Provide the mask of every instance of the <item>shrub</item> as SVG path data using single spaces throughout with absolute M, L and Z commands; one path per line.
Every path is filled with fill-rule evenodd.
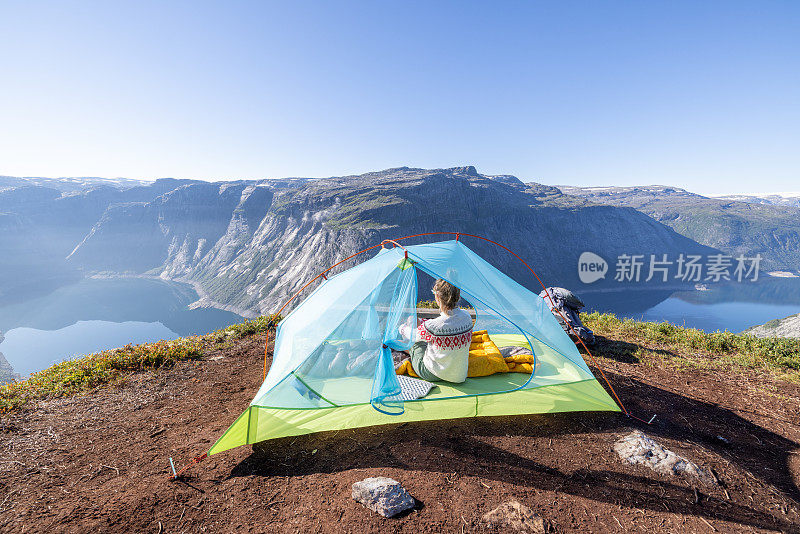
M 29 378 L 0 385 L 0 415 L 18 409 L 32 400 L 71 395 L 109 383 L 127 374 L 138 371 L 173 366 L 178 362 L 200 358 L 208 344 L 235 339 L 272 330 L 281 317 L 277 315 L 263 316 L 224 328 L 202 336 L 193 336 L 167 341 L 134 345 L 130 344 L 121 348 L 111 349 L 58 363 L 48 368 L 33 374 Z
M 727 331 L 708 333 L 695 329 L 682 327 L 666 322 L 639 322 L 628 319 L 619 319 L 615 315 L 594 312 L 581 315 L 583 322 L 598 334 L 614 338 L 667 345 L 676 353 L 683 351 L 702 352 L 711 357 L 725 356 L 728 361 L 744 367 L 768 369 L 783 372 L 800 370 L 800 339 L 782 338 L 760 338 L 747 334 L 735 334 Z

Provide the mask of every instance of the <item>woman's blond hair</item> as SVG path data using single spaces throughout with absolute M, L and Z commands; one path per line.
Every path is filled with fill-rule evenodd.
M 433 292 L 438 295 L 443 309 L 447 310 L 451 310 L 455 308 L 460 300 L 460 289 L 446 281 L 442 279 L 438 279 L 433 286 Z

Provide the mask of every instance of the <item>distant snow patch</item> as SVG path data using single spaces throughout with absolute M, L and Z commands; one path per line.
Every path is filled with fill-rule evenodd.
M 783 278 L 798 278 L 798 275 L 792 272 L 788 271 L 772 271 L 767 273 L 769 276 Z

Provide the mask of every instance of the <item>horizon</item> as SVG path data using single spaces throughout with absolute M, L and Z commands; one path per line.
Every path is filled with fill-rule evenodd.
M 544 4 L 404 3 L 283 4 L 243 1 L 232 5 L 209 2 L 63 4 L 55 2 L 0 5 L 0 29 L 13 46 L 0 53 L 0 64 L 9 82 L 0 89 L 0 160 L 10 176 L 140 176 L 152 181 L 159 176 L 214 181 L 284 176 L 322 177 L 356 175 L 407 163 L 416 168 L 449 168 L 467 160 L 487 174 L 512 174 L 527 182 L 591 187 L 666 184 L 702 194 L 738 194 L 760 183 L 765 191 L 788 191 L 800 180 L 800 107 L 796 97 L 800 79 L 800 4 L 709 3 L 633 4 Z
M 342 178 L 374 172 L 380 172 L 398 168 L 404 168 L 430 170 L 460 168 L 470 165 L 457 165 L 452 167 L 426 168 L 404 165 L 399 167 L 389 167 L 381 169 L 375 169 L 357 174 L 317 176 L 302 176 L 296 175 L 276 177 L 246 178 L 217 178 L 213 179 L 188 177 L 182 178 L 171 176 L 160 176 L 152 178 L 136 178 L 125 176 L 104 177 L 100 176 L 16 176 L 0 173 L 0 177 L 20 179 L 69 180 L 123 180 L 150 182 L 164 179 L 205 181 L 210 183 L 244 181 L 257 181 L 299 179 L 321 180 L 333 178 Z M 497 176 L 502 175 L 515 177 L 524 183 L 536 183 L 547 186 L 556 187 L 576 187 L 596 189 L 601 189 L 615 187 L 669 187 L 681 189 L 710 198 L 728 196 L 767 196 L 796 197 L 800 196 L 800 190 L 775 192 L 765 191 L 737 191 L 722 193 L 703 193 L 669 184 L 643 183 L 624 185 L 607 184 L 599 185 L 554 184 L 541 181 L 527 181 L 514 173 L 503 173 L 489 174 L 481 172 L 482 171 L 473 165 L 479 174 L 486 176 Z

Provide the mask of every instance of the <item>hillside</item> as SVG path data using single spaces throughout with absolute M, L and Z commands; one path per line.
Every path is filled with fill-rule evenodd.
M 71 193 L 83 191 L 98 186 L 106 186 L 122 190 L 149 185 L 150 181 L 123 178 L 79 177 L 65 177 L 57 178 L 0 176 L 0 190 L 34 186 L 52 189 L 65 193 Z
M 182 465 L 208 448 L 249 402 L 261 381 L 264 334 L 250 328 L 234 328 L 208 336 L 171 367 L 123 373 L 108 386 L 91 389 L 83 394 L 32 401 L 0 419 L 0 530 L 19 532 L 153 531 L 406 532 L 485 532 L 479 517 L 501 503 L 515 498 L 551 522 L 557 532 L 800 532 L 800 427 L 795 410 L 800 398 L 798 383 L 779 379 L 770 368 L 737 356 L 744 336 L 707 336 L 675 327 L 636 323 L 593 314 L 585 319 L 603 336 L 595 351 L 610 380 L 632 413 L 655 422 L 648 426 L 614 413 L 578 414 L 487 418 L 385 426 L 276 440 L 259 453 L 245 447 L 215 456 L 192 468 L 180 482 L 168 481 L 168 456 Z M 638 427 L 675 451 L 712 470 L 722 486 L 710 489 L 621 463 L 611 449 L 616 439 Z M 350 484 L 365 477 L 384 475 L 400 480 L 420 503 L 410 515 L 384 520 L 350 499 Z
M 759 337 L 765 337 L 763 338 L 773 337 L 800 338 L 800 314 L 796 314 L 782 319 L 776 319 L 765 324 L 748 329 L 746 333 Z
M 0 266 L 0 298 L 5 302 L 30 298 L 31 293 L 45 292 L 86 275 L 106 274 L 146 275 L 192 283 L 202 298 L 197 305 L 221 307 L 250 317 L 273 310 L 308 279 L 335 262 L 387 238 L 433 231 L 460 231 L 492 238 L 515 250 L 543 276 L 559 285 L 574 286 L 577 281 L 577 259 L 588 248 L 611 261 L 621 254 L 714 253 L 633 209 L 598 205 L 540 184 L 524 184 L 514 176 L 489 176 L 478 173 L 474 167 L 429 170 L 404 167 L 360 175 L 314 180 L 300 178 L 212 183 L 187 180 L 159 180 L 147 185 L 122 188 L 96 184 L 85 190 L 66 192 L 44 185 L 17 186 L 0 192 L 0 247 L 14 251 L 14 264 Z M 470 242 L 475 251 L 519 280 L 529 280 L 512 256 L 500 254 L 479 242 Z M 592 287 L 620 287 L 610 275 Z
M 673 187 L 662 186 L 614 187 L 581 187 L 559 186 L 564 193 L 584 198 L 595 203 L 633 208 L 672 228 L 677 232 L 698 242 L 735 256 L 741 254 L 752 256 L 760 253 L 763 258 L 762 269 L 769 271 L 776 270 L 789 271 L 796 274 L 800 271 L 800 208 L 787 203 L 763 203 L 706 197 Z

